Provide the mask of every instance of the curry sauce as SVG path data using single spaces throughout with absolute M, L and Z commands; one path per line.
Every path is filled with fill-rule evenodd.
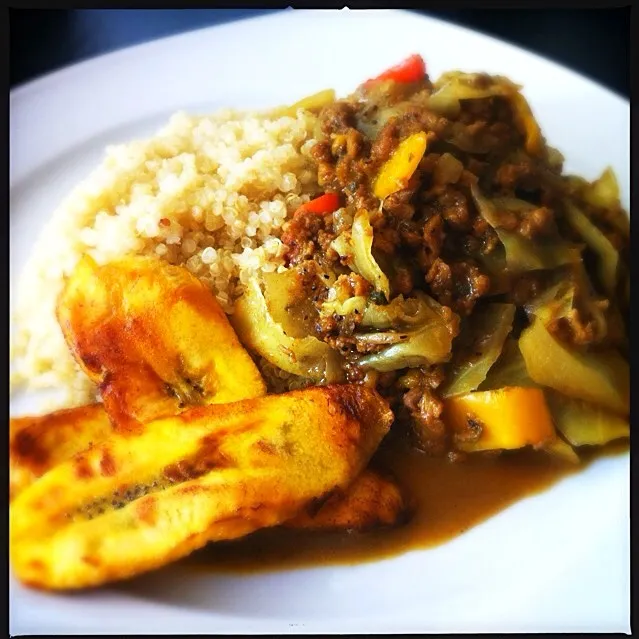
M 376 464 L 391 470 L 413 499 L 412 516 L 404 526 L 361 533 L 312 533 L 278 528 L 262 530 L 240 540 L 211 544 L 184 560 L 182 564 L 192 569 L 220 572 L 252 572 L 322 565 L 352 564 L 381 559 L 413 550 L 430 548 L 449 541 L 521 499 L 544 491 L 562 479 L 581 471 L 597 457 L 624 454 L 628 449 L 627 441 L 596 450 L 580 451 L 583 462 L 578 466 L 572 466 L 541 453 L 530 451 L 494 456 L 472 456 L 465 463 L 454 463 L 396 445 L 380 452 L 375 460 Z

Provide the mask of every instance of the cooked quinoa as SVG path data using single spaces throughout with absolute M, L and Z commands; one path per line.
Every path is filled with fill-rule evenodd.
M 299 110 L 295 118 L 225 110 L 200 118 L 178 113 L 152 138 L 107 148 L 103 162 L 59 205 L 37 242 L 21 280 L 12 329 L 12 387 L 69 389 L 60 402 L 66 406 L 79 405 L 94 399 L 95 387 L 77 366 L 66 345 L 55 317 L 55 302 L 65 279 L 85 252 L 101 264 L 125 254 L 156 255 L 174 264 L 183 264 L 211 289 L 226 312 L 233 313 L 233 302 L 241 290 L 241 282 L 254 270 L 274 271 L 282 266 L 283 245 L 279 238 L 282 225 L 295 210 L 318 192 L 316 171 L 310 157 L 316 118 L 310 112 Z

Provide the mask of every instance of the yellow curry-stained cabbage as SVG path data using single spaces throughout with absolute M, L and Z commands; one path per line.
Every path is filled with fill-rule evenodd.
M 253 278 L 247 283 L 243 296 L 238 300 L 232 320 L 233 325 L 244 344 L 260 354 L 276 366 L 292 374 L 318 381 L 339 381 L 342 376 L 339 364 L 339 355 L 326 344 L 312 336 L 301 338 L 292 338 L 287 335 L 279 324 L 274 321 L 269 312 L 257 278 Z
M 582 353 L 569 349 L 552 336 L 540 320 L 533 320 L 532 324 L 523 331 L 519 341 L 520 348 L 530 377 L 539 384 L 556 390 L 568 396 L 588 401 L 622 415 L 627 415 L 629 411 L 629 365 L 616 351 Z

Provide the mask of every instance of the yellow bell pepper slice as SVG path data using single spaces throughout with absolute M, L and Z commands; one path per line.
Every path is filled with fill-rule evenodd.
M 543 391 L 537 388 L 519 387 L 506 387 L 500 389 L 470 393 L 450 398 L 445 401 L 443 417 L 448 426 L 457 434 L 456 444 L 459 449 L 468 452 L 505 449 L 516 449 L 531 445 L 539 449 L 555 439 L 556 433 Z M 473 432 L 477 433 L 477 437 L 472 437 Z M 464 433 L 471 437 L 463 437 Z
M 427 147 L 428 135 L 424 132 L 418 132 L 404 139 L 382 167 L 375 180 L 373 189 L 375 196 L 382 200 L 393 193 L 405 188 L 425 153 Z

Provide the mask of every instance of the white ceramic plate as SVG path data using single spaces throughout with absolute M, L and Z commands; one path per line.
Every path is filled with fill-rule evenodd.
M 629 456 L 598 460 L 583 473 L 563 480 L 546 493 L 525 499 L 443 546 L 353 567 L 322 567 L 244 576 L 185 573 L 170 567 L 129 584 L 72 596 L 44 594 L 10 584 L 11 633 L 297 633 L 629 631 Z M 549 141 L 566 155 L 566 169 L 593 179 L 609 163 L 618 175 L 627 206 L 629 197 L 629 104 L 603 88 L 553 63 L 488 37 L 443 22 L 405 12 L 291 11 L 184 34 L 116 52 L 63 70 L 17 89 L 10 97 L 11 165 L 11 282 L 23 266 L 35 236 L 63 195 L 98 163 L 105 145 L 153 132 L 175 110 L 201 111 L 226 106 L 243 108 L 276 105 L 331 85 L 343 95 L 362 81 L 413 52 L 423 53 L 432 77 L 452 68 L 505 74 L 522 85 Z M 29 397 L 12 405 L 12 414 L 29 410 Z

